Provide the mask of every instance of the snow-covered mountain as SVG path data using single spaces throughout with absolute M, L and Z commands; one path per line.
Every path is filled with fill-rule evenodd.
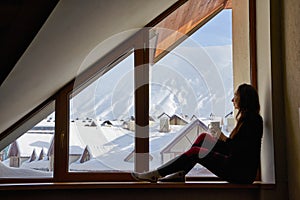
M 207 117 L 212 113 L 219 116 L 224 116 L 233 110 L 231 100 L 233 96 L 232 63 L 232 58 L 231 45 L 222 46 L 194 47 L 184 45 L 176 48 L 161 60 L 150 67 L 150 115 L 156 117 L 164 112 L 170 115 L 177 113 L 189 116 L 195 115 L 199 117 Z M 124 119 L 134 115 L 134 93 L 133 70 L 134 56 L 130 55 L 116 66 L 98 79 L 74 97 L 71 102 L 71 118 L 86 118 L 86 117 L 105 120 Z

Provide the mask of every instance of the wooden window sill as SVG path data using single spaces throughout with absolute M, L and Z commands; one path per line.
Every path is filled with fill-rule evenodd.
M 260 182 L 255 182 L 252 184 L 233 184 L 223 181 L 188 181 L 184 182 L 176 182 L 160 183 L 138 182 L 64 182 L 42 183 L 6 183 L 0 184 L 0 190 L 29 190 L 52 189 L 87 189 L 118 188 L 123 188 L 125 189 L 130 188 L 137 189 L 141 188 L 144 189 L 148 188 L 152 189 L 173 188 L 191 189 L 195 188 L 204 189 L 273 189 L 275 186 L 275 184 L 264 183 Z

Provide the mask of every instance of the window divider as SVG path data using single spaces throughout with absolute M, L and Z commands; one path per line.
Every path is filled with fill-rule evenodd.
M 70 92 L 72 88 L 71 89 L 72 84 L 69 84 L 68 87 L 62 89 L 57 96 L 56 102 L 55 125 L 55 129 L 54 152 L 54 178 L 55 182 L 64 181 L 68 171 L 68 160 L 69 132 L 69 92 Z
M 135 52 L 134 61 L 134 79 L 135 101 L 135 170 L 140 172 L 149 170 L 149 28 L 144 28 L 139 35 L 138 34 L 134 54 Z

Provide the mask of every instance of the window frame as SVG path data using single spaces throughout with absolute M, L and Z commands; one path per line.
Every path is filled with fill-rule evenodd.
M 69 173 L 68 159 L 69 125 L 69 97 L 74 89 L 75 80 L 68 83 L 54 95 L 48 99 L 0 135 L 0 140 L 8 136 L 13 131 L 18 128 L 32 117 L 46 105 L 55 99 L 55 138 L 54 147 L 55 157 L 53 178 L 49 179 L 44 178 L 34 179 L 0 179 L 0 183 L 20 183 L 37 182 L 41 183 L 56 182 L 101 181 L 123 182 L 132 180 L 130 173 L 85 173 L 75 172 Z M 148 41 L 148 32 L 146 33 L 142 31 L 137 33 L 110 52 L 76 78 L 76 84 L 81 86 L 85 84 L 93 75 L 102 70 L 103 66 L 108 66 L 123 55 L 134 49 L 135 56 L 135 67 L 141 65 L 149 64 L 149 49 L 135 49 Z M 257 82 L 256 33 L 256 0 L 249 0 L 250 42 L 250 73 L 251 84 L 257 88 Z M 145 86 L 140 91 L 135 91 L 136 113 L 136 123 L 143 126 L 147 126 L 149 114 L 149 87 Z M 179 0 L 168 9 L 144 27 L 153 27 L 182 5 L 189 0 Z M 149 153 L 149 136 L 147 139 L 143 139 L 136 137 L 135 142 L 139 144 L 136 148 L 137 153 Z M 209 178 L 201 177 L 200 179 L 204 181 L 211 180 L 221 180 L 213 177 Z M 142 104 L 138 104 L 143 101 L 148 102 L 148 105 Z M 200 180 L 196 177 L 190 180 Z M 135 82 L 137 75 L 141 75 L 135 73 Z M 136 166 L 137 171 L 139 171 L 139 166 Z M 143 76 L 147 75 L 146 72 Z
M 112 181 L 127 181 L 131 178 L 129 173 L 117 173 L 118 175 L 116 177 L 116 173 L 88 172 L 69 172 L 69 165 L 68 161 L 69 155 L 69 122 L 70 124 L 69 116 L 70 98 L 73 94 L 72 95 L 73 91 L 79 92 L 83 88 L 88 85 L 88 82 L 92 80 L 94 76 L 107 67 L 107 69 L 111 69 L 109 66 L 113 65 L 118 61 L 125 55 L 130 53 L 134 47 L 133 45 L 136 41 L 135 37 L 131 37 L 128 41 L 126 41 L 112 51 L 90 68 L 84 72 L 62 89 L 59 93 L 56 106 L 58 110 L 56 114 L 56 121 L 58 121 L 56 125 L 56 132 L 59 134 L 56 134 L 55 143 L 55 152 L 60 152 L 59 157 L 54 163 L 55 181 Z

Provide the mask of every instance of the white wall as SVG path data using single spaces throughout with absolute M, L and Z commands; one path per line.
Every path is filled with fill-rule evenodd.
M 234 90 L 242 83 L 250 83 L 250 61 L 249 38 L 249 7 L 248 0 L 232 0 L 232 16 L 233 20 L 232 24 L 233 40 L 233 63 L 234 83 Z
M 284 98 L 281 99 L 285 101 L 285 115 L 286 129 L 282 130 L 283 134 L 287 139 L 288 182 L 290 200 L 295 200 L 300 198 L 300 123 L 299 119 L 300 95 L 300 32 L 300 19 L 299 15 L 300 11 L 300 0 L 283 0 L 283 17 L 282 15 L 283 22 L 283 35 L 284 37 L 283 42 L 284 46 L 283 51 L 283 56 L 284 62 L 283 69 L 284 81 Z

